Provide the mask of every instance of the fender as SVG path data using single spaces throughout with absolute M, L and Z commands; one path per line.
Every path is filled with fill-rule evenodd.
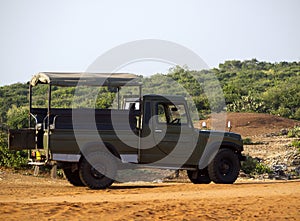
M 100 151 L 107 151 L 109 152 L 119 159 L 121 159 L 120 155 L 114 146 L 108 143 L 91 142 L 86 144 L 85 144 L 83 148 L 81 150 L 82 155 L 84 155 L 91 152 Z
M 238 155 L 240 160 L 243 161 L 244 159 L 241 153 L 243 150 L 243 146 L 235 143 L 226 141 L 222 141 L 221 143 L 219 142 L 215 142 L 211 144 L 207 147 L 205 148 L 203 153 L 199 161 L 198 167 L 199 169 L 203 169 L 209 165 L 216 155 L 218 153 L 219 149 L 226 148 L 230 149 L 236 152 L 237 152 Z
M 200 158 L 198 165 L 198 167 L 200 170 L 203 169 L 208 166 L 211 161 L 213 160 L 217 153 L 220 148 L 221 144 L 221 142 L 215 142 L 211 144 L 204 149 L 204 150 L 201 157 Z
M 241 145 L 231 142 L 227 141 L 223 141 L 221 145 L 221 148 L 228 148 L 240 153 L 241 152 L 243 151 L 243 145 Z

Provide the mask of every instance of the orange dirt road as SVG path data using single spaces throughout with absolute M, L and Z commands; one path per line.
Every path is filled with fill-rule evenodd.
M 232 185 L 218 185 L 214 184 L 204 185 L 196 185 L 188 183 L 162 183 L 158 184 L 148 183 L 135 183 L 115 184 L 108 190 L 90 190 L 84 187 L 74 187 L 63 180 L 54 180 L 4 172 L 0 173 L 0 220 L 122 220 L 277 220 L 300 220 L 300 181 L 265 182 L 245 181 L 239 181 Z

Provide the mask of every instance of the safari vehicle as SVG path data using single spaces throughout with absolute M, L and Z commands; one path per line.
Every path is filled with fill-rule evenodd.
M 30 153 L 29 163 L 33 165 L 40 165 L 55 162 L 62 168 L 69 182 L 76 186 L 87 186 L 92 189 L 101 189 L 109 187 L 114 181 L 117 171 L 121 169 L 141 166 L 145 167 L 187 170 L 188 178 L 195 184 L 207 183 L 211 182 L 229 184 L 234 183 L 238 176 L 240 168 L 240 163 L 243 159 L 242 153 L 243 149 L 241 136 L 232 132 L 202 130 L 194 128 L 185 98 L 180 96 L 142 95 L 142 85 L 136 75 L 130 74 L 52 73 L 37 73 L 29 83 L 29 90 L 30 124 L 29 128 L 14 130 L 9 130 L 9 148 L 13 150 L 20 150 L 29 149 Z M 52 99 L 51 94 L 53 87 L 79 87 L 79 85 L 89 87 L 107 87 L 116 93 L 116 104 L 114 108 L 108 109 L 82 108 L 55 108 L 51 106 Z M 39 108 L 32 106 L 32 94 L 33 88 L 41 84 L 45 84 L 48 89 L 48 96 L 47 107 Z M 121 105 L 120 88 L 127 87 L 138 87 L 138 94 L 124 100 L 125 104 Z

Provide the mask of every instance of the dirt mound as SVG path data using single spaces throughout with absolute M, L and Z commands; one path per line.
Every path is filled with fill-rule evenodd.
M 285 118 L 273 115 L 268 114 L 254 113 L 227 113 L 227 121 L 231 122 L 232 127 L 231 131 L 242 135 L 242 137 L 249 137 L 273 133 L 279 133 L 283 129 L 292 128 L 297 125 L 300 125 L 300 121 Z M 207 122 L 207 127 L 211 129 L 212 119 L 210 118 L 206 120 L 201 120 L 198 126 L 201 127 L 203 121 Z M 218 119 L 214 119 L 214 123 L 218 123 Z

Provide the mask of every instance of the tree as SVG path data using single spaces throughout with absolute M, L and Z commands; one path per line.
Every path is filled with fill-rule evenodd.
M 24 128 L 28 127 L 29 115 L 29 111 L 28 107 L 17 107 L 16 105 L 12 105 L 12 107 L 8 110 L 7 115 L 7 126 L 12 129 L 17 129 Z

